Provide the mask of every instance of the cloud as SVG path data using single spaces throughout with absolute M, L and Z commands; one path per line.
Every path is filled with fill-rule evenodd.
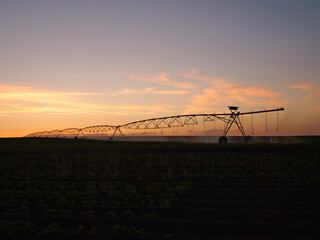
M 51 91 L 43 89 L 39 89 L 32 87 L 28 86 L 6 85 L 0 85 L 0 113 L 6 113 L 29 112 L 48 112 L 71 113 L 77 113 L 82 112 L 79 105 L 79 101 L 76 101 L 75 98 L 81 96 L 85 96 L 102 95 L 98 93 L 76 92 Z
M 317 84 L 307 82 L 303 82 L 301 83 L 295 83 L 287 84 L 287 87 L 292 88 L 298 89 L 306 92 L 310 92 L 310 90 L 317 88 L 319 87 L 315 85 Z
M 90 97 L 104 94 L 100 93 L 82 92 L 52 91 L 26 86 L 0 85 L 0 114 L 17 114 L 21 113 L 44 114 L 116 114 L 120 115 L 139 114 L 156 114 L 160 112 L 164 112 L 177 106 L 168 106 L 160 105 L 156 106 L 144 105 L 108 105 L 94 102 Z M 152 89 L 144 91 L 152 91 Z M 85 101 L 82 97 L 86 97 Z
M 126 74 L 121 74 L 124 76 L 131 79 L 136 80 L 154 83 L 162 85 L 174 87 L 182 89 L 193 89 L 197 88 L 197 85 L 194 84 L 189 82 L 181 82 L 173 81 L 172 79 L 168 78 L 168 73 L 162 73 L 155 77 L 145 77 L 137 76 Z
M 43 89 L 38 89 L 34 87 L 28 86 L 10 85 L 6 85 L 2 84 L 1 86 L 0 84 L 0 94 L 1 92 L 0 98 L 32 98 L 32 99 L 36 98 L 40 98 L 54 96 L 54 97 L 61 96 L 84 96 L 101 95 L 101 93 L 76 92 L 56 91 L 51 91 Z
M 195 109 L 201 109 L 204 113 L 206 110 L 212 112 L 213 108 L 217 109 L 223 106 L 233 105 L 246 106 L 252 106 L 256 107 L 263 106 L 263 107 L 270 106 L 281 106 L 286 102 L 280 99 L 281 93 L 270 88 L 269 88 L 262 84 L 256 85 L 250 85 L 242 84 L 229 80 L 231 79 L 217 77 L 203 76 L 197 74 L 199 73 L 195 70 L 184 73 L 180 72 L 178 76 L 188 78 L 195 80 L 200 81 L 207 85 L 198 93 L 193 95 L 190 106 L 189 106 L 187 111 L 194 112 Z
M 156 94 L 163 95 L 183 95 L 188 94 L 188 91 L 184 91 L 164 90 L 158 90 L 155 88 L 146 88 L 142 89 L 126 89 L 112 93 L 107 94 L 105 94 L 110 96 L 125 95 L 131 94 L 134 95 Z
M 301 82 L 299 83 L 295 83 L 287 84 L 287 87 L 290 88 L 297 89 L 303 94 L 302 98 L 303 102 L 307 109 L 309 109 L 313 112 L 319 112 L 320 110 L 320 84 L 316 83 L 308 82 Z M 300 96 L 295 96 L 298 97 Z

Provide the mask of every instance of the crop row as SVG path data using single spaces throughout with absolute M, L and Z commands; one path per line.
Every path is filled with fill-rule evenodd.
M 87 148 L 83 141 L 65 141 L 38 139 L 28 139 L 27 146 L 17 147 L 10 146 L 7 151 L 0 149 L 0 239 L 13 239 L 18 237 L 26 239 L 54 239 L 58 238 L 73 239 L 103 239 L 107 237 L 113 239 L 144 239 L 147 235 L 145 225 L 155 219 L 161 210 L 170 209 L 173 203 L 194 188 L 196 182 L 207 181 L 219 183 L 233 182 L 292 183 L 316 184 L 320 183 L 319 147 L 311 145 L 272 145 L 262 146 L 236 145 L 232 146 L 178 144 L 144 143 L 116 143 L 88 142 Z M 45 149 L 37 149 L 37 141 Z

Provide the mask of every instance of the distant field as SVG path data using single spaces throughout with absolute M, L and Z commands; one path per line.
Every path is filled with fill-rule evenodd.
M 159 136 L 151 135 L 149 136 L 115 136 L 113 140 L 116 142 L 157 142 L 170 143 L 174 142 L 179 143 L 218 143 L 219 136 Z M 320 136 L 313 136 L 253 136 L 250 143 L 312 143 L 320 143 Z M 96 140 L 109 141 L 110 136 L 103 136 L 87 135 L 89 136 L 80 137 L 77 139 L 86 140 Z M 228 143 L 242 143 L 244 140 L 244 138 L 239 136 L 228 136 Z M 11 143 L 16 138 L 5 138 L 1 139 L 0 137 L 0 143 L 2 142 L 4 144 Z M 51 138 L 54 142 L 56 138 Z M 61 139 L 69 139 L 67 138 L 58 138 Z M 73 140 L 73 137 L 68 138 Z
M 169 142 L 114 142 L 79 139 L 40 139 L 36 138 L 0 139 L 0 239 L 7 239 L 189 239 L 237 239 L 241 238 L 264 239 L 317 239 L 320 235 L 320 150 L 319 137 L 294 137 L 299 140 L 291 143 L 256 143 L 250 144 L 234 143 L 223 145 L 216 144 Z
M 118 136 L 113 139 L 119 141 L 133 141 L 140 142 L 147 141 L 170 142 L 178 142 L 201 143 L 218 143 L 219 136 Z M 252 143 L 320 143 L 320 136 L 252 136 Z M 236 137 L 232 136 L 228 136 L 229 143 L 238 143 L 243 142 L 243 137 L 237 136 Z

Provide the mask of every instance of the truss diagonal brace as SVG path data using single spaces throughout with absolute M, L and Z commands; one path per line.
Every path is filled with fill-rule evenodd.
M 123 134 L 120 128 L 122 126 L 118 126 L 116 127 L 115 128 L 115 129 L 112 135 L 109 139 L 109 140 L 113 140 L 113 138 L 118 130 L 122 136 Z
M 246 138 L 245 130 L 244 132 L 243 126 L 239 117 L 239 111 L 238 113 L 234 113 L 230 115 L 229 119 L 227 120 L 227 124 L 224 131 L 223 136 L 226 136 L 230 129 L 233 124 L 236 123 L 236 124 L 240 131 L 244 138 L 245 136 Z

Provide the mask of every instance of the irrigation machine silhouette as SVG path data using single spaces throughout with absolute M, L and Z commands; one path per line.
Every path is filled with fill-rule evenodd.
M 225 125 L 222 136 L 219 139 L 219 143 L 223 144 L 228 143 L 227 135 L 233 124 L 235 124 L 238 128 L 245 142 L 248 142 L 253 138 L 246 134 L 243 125 L 243 121 L 241 121 L 240 116 L 247 115 L 251 115 L 252 133 L 253 131 L 253 122 L 252 115 L 257 114 L 266 113 L 266 130 L 267 128 L 267 113 L 272 112 L 277 112 L 277 132 L 279 128 L 279 111 L 284 111 L 284 108 L 280 108 L 258 111 L 241 112 L 237 110 L 240 108 L 236 106 L 228 106 L 230 113 L 212 114 L 197 114 L 179 115 L 166 117 L 162 117 L 142 120 L 137 121 L 115 126 L 111 125 L 98 125 L 81 128 L 69 128 L 61 130 L 57 130 L 38 132 L 30 134 L 24 137 L 70 137 L 77 138 L 82 136 L 98 134 L 103 134 L 109 137 L 109 140 L 113 140 L 115 135 L 118 133 L 124 137 L 123 130 L 145 130 L 147 129 L 152 130 L 170 128 L 177 128 L 187 126 L 197 125 L 200 117 L 205 122 L 219 120 L 223 121 Z
M 252 114 L 265 113 L 277 111 L 277 132 L 279 128 L 279 111 L 284 111 L 284 108 L 280 108 L 267 110 L 251 112 L 239 112 L 238 109 L 240 107 L 234 106 L 228 106 L 229 109 L 231 113 L 229 114 L 225 114 L 225 117 L 222 117 L 224 122 L 226 122 L 226 125 L 223 134 L 219 139 L 219 143 L 223 144 L 228 142 L 227 135 L 232 125 L 235 123 L 240 131 L 245 141 L 246 142 L 247 142 L 251 141 L 252 137 L 250 135 L 246 135 L 245 131 L 243 127 L 243 123 L 241 122 L 240 117 L 242 115 L 246 115 L 251 114 L 251 123 L 253 124 L 252 115 Z M 267 114 L 266 116 L 266 125 L 267 123 Z M 253 128 L 253 126 L 252 125 L 252 130 Z

